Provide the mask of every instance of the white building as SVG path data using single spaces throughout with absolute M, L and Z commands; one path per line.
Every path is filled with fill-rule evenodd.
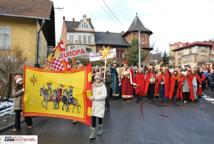
M 83 19 L 79 21 L 75 21 L 74 17 L 72 21 L 66 21 L 64 16 L 63 18 L 63 23 L 61 39 L 64 41 L 66 48 L 66 49 L 70 49 L 78 47 L 86 47 L 87 49 L 88 50 L 95 51 L 95 33 L 94 28 L 91 22 L 91 19 L 86 17 L 86 15 L 83 15 Z

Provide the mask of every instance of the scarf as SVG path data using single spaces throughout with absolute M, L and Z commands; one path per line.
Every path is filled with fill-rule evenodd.
M 104 83 L 103 82 L 97 83 L 95 82 L 91 85 L 94 87 L 101 87 Z

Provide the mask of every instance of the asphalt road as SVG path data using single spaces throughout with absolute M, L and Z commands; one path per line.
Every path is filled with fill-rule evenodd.
M 1 135 L 9 135 L 13 134 L 20 135 L 38 135 L 39 144 L 86 144 L 90 143 L 97 144 L 214 144 L 214 104 L 210 103 L 203 99 L 201 99 L 199 103 L 190 103 L 186 104 L 180 103 L 176 106 L 168 103 L 163 104 L 157 99 L 151 101 L 146 98 L 142 101 L 138 105 L 135 100 L 129 101 L 115 100 L 111 101 L 111 111 L 106 113 L 104 123 L 104 135 L 98 137 L 93 141 L 89 141 L 89 128 L 81 123 L 75 124 L 72 121 L 61 119 L 40 117 L 34 118 L 34 128 L 28 131 L 25 124 L 22 124 L 22 130 L 17 133 L 12 133 L 10 129 L 0 134 Z

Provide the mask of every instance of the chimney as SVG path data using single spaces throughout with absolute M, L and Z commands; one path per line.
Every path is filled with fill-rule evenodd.
M 73 18 L 72 21 L 73 22 L 72 27 L 73 31 L 75 28 L 75 18 Z
M 87 17 L 85 13 L 83 16 L 83 19 L 87 19 L 85 18 Z
M 65 16 L 63 16 L 63 21 L 65 21 Z

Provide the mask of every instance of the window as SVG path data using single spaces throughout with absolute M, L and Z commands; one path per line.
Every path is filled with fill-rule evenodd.
M 88 36 L 88 44 L 91 44 L 91 36 Z
M 182 55 L 183 54 L 183 50 L 179 50 L 178 53 L 178 55 Z
M 204 61 L 208 60 L 208 56 L 202 55 L 201 58 L 202 61 Z
M 178 58 L 178 65 L 181 65 L 181 58 Z
M 192 47 L 192 53 L 197 53 L 198 51 L 198 47 L 196 46 L 194 47 Z
M 84 34 L 83 39 L 83 44 L 86 44 L 86 36 Z
M 188 55 L 189 53 L 189 49 L 184 49 L 183 52 L 184 55 Z
M 10 49 L 11 45 L 11 31 L 9 27 L 0 27 L 0 49 Z
M 201 52 L 207 52 L 208 48 L 206 47 L 201 47 L 200 50 L 201 48 Z
M 73 42 L 73 35 L 69 35 L 69 42 L 68 43 L 72 44 Z
M 78 43 L 81 44 L 82 42 L 82 38 L 80 34 L 78 37 Z

